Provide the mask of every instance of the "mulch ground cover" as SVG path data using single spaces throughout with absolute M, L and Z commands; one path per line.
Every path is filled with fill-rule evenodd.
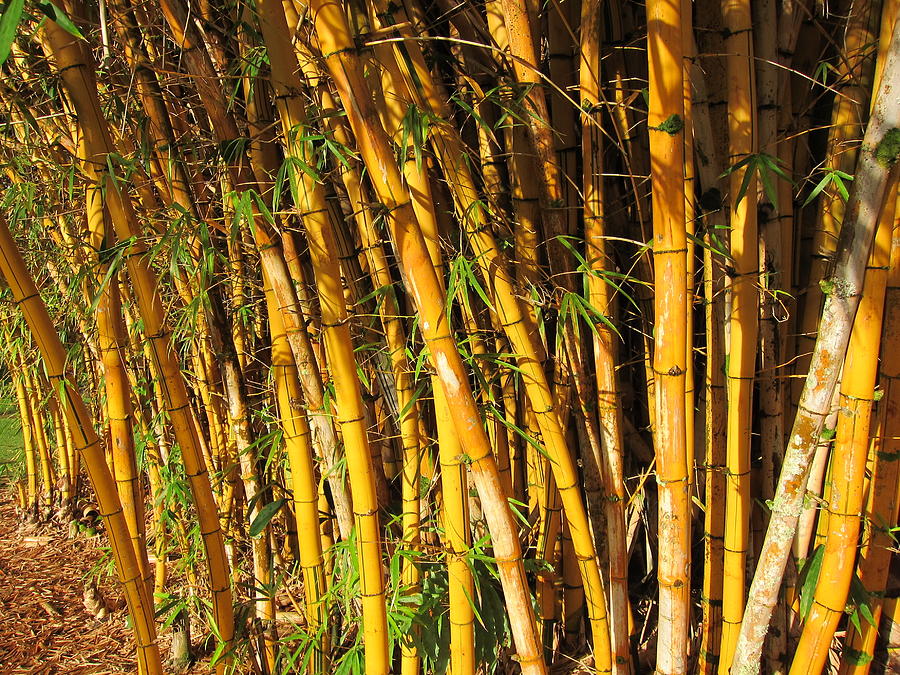
M 68 538 L 65 531 L 57 525 L 25 526 L 18 522 L 11 493 L 0 489 L 0 673 L 7 675 L 48 675 L 65 673 L 72 675 L 116 675 L 135 672 L 134 649 L 124 610 L 114 610 L 105 619 L 99 620 L 86 611 L 83 600 L 85 576 L 103 557 L 99 538 Z M 115 602 L 119 596 L 112 582 L 108 580 L 100 584 L 101 595 Z

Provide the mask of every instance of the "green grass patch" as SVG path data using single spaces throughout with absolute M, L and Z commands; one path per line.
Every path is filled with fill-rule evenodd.
M 16 415 L 9 414 L 0 401 L 0 484 L 7 484 L 15 482 L 24 476 L 23 442 L 20 418 Z

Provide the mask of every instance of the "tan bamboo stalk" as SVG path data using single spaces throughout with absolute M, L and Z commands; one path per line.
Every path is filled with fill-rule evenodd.
M 656 446 L 659 511 L 659 547 L 658 578 L 660 587 L 657 659 L 656 669 L 659 674 L 684 673 L 688 668 L 689 626 L 690 502 L 685 431 L 685 358 L 687 353 L 685 329 L 686 303 L 685 282 L 687 252 L 683 171 L 683 118 L 682 9 L 679 0 L 654 0 L 648 4 L 649 118 L 653 198 L 653 247 L 655 286 L 655 316 L 654 371 L 656 382 L 656 424 L 654 440 Z
M 517 296 L 512 278 L 488 228 L 488 219 L 466 161 L 467 153 L 459 135 L 448 125 L 440 125 L 431 136 L 432 145 L 453 194 L 455 208 L 476 255 L 502 325 L 514 353 L 544 443 L 550 466 L 553 470 L 586 579 L 584 586 L 593 629 L 597 667 L 602 671 L 612 666 L 608 643 L 609 630 L 606 614 L 606 604 L 587 517 L 572 456 L 566 445 L 557 407 L 542 365 L 544 355 L 529 315 L 523 308 Z M 403 49 L 404 59 L 398 59 L 398 64 L 412 64 L 406 75 L 408 81 L 415 83 L 415 90 L 421 104 L 441 119 L 450 119 L 446 104 L 447 98 L 437 86 L 424 64 L 421 52 L 413 42 Z
M 343 292 L 334 228 L 331 222 L 322 184 L 303 171 L 294 171 L 292 177 L 297 205 L 306 233 L 320 301 L 324 342 L 334 384 L 338 420 L 342 433 L 353 495 L 353 502 L 360 569 L 366 671 L 376 675 L 391 671 L 381 554 L 381 540 L 374 472 L 366 427 L 366 416 Z M 281 120 L 284 141 L 289 156 L 311 164 L 309 145 L 298 137 L 306 125 L 306 115 L 300 93 L 299 67 L 291 43 L 281 3 L 276 0 L 261 0 L 257 6 L 261 19 L 260 24 L 272 67 L 272 81 Z
M 21 309 L 42 355 L 51 387 L 69 421 L 78 451 L 82 456 L 94 489 L 107 530 L 120 582 L 123 588 L 132 623 L 140 672 L 150 675 L 159 675 L 163 673 L 156 637 L 153 604 L 142 578 L 113 478 L 106 465 L 104 454 L 85 405 L 66 374 L 67 354 L 59 339 L 51 319 L 4 220 L 0 217 L 0 271 L 11 289 L 16 303 Z
M 759 346 L 759 423 L 762 458 L 758 494 L 764 502 L 773 498 L 777 471 L 784 442 L 784 367 L 786 352 L 782 318 L 784 314 L 786 295 L 791 289 L 791 264 L 783 249 L 784 233 L 793 223 L 784 216 L 794 210 L 789 182 L 769 175 L 771 181 L 779 180 L 774 192 L 778 198 L 770 199 L 765 189 L 758 190 L 760 222 L 759 255 L 759 284 L 764 293 L 760 303 Z M 783 60 L 778 48 L 780 27 L 775 0 L 764 0 L 754 6 L 754 46 L 756 57 L 757 109 L 760 152 L 772 157 L 780 157 L 779 143 L 791 143 L 778 135 L 782 116 L 780 66 Z M 766 647 L 766 661 L 771 672 L 781 673 L 786 667 L 788 646 L 787 603 L 778 603 Z M 756 554 L 762 541 L 762 532 L 767 514 L 757 506 L 752 511 L 754 529 L 752 538 Z
M 72 488 L 73 482 L 71 472 L 71 466 L 67 450 L 62 416 L 55 398 L 51 397 L 48 402 L 54 432 L 54 436 L 61 476 L 58 480 L 61 494 L 60 511 L 66 519 L 71 515 L 72 501 Z
M 254 236 L 262 265 L 266 270 L 284 316 L 286 334 L 299 369 L 307 406 L 311 413 L 310 419 L 314 441 L 326 463 L 326 469 L 341 534 L 345 539 L 349 534 L 353 521 L 351 500 L 345 484 L 336 468 L 338 443 L 332 422 L 324 407 L 322 379 L 298 303 L 297 294 L 287 268 L 281 248 L 268 223 L 253 204 Z M 177 43 L 181 46 L 185 65 L 194 76 L 198 85 L 198 93 L 212 125 L 213 132 L 220 143 L 231 143 L 243 138 L 229 109 L 216 72 L 199 36 L 195 24 L 188 20 L 188 9 L 178 0 L 160 0 L 160 6 Z M 230 179 L 237 191 L 259 188 L 249 167 L 239 161 L 229 165 Z
M 730 177 L 730 250 L 734 272 L 731 276 L 730 340 L 727 362 L 727 480 L 723 593 L 723 632 L 718 673 L 728 674 L 743 611 L 746 588 L 745 570 L 749 543 L 750 512 L 752 504 L 750 487 L 751 436 L 753 393 L 758 333 L 758 247 L 756 178 L 752 177 L 743 198 L 738 195 L 746 173 L 753 168 L 746 166 L 732 171 Z M 756 104 L 750 0 L 724 0 L 722 6 L 723 18 L 728 34 L 726 41 L 727 60 L 729 155 L 733 166 L 757 152 Z
M 900 127 L 900 99 L 890 94 L 890 84 L 900 77 L 900 21 L 895 27 L 886 59 L 883 78 L 862 144 L 853 186 L 845 213 L 835 267 L 826 285 L 828 292 L 810 370 L 791 434 L 772 508 L 772 514 L 747 604 L 731 672 L 740 675 L 757 671 L 764 637 L 778 594 L 805 489 L 805 479 L 813 451 L 827 413 L 838 375 L 838 365 L 846 351 L 851 325 L 859 300 L 864 272 L 887 182 L 893 151 L 889 143 L 884 143 L 885 136 Z
M 37 451 L 37 457 L 40 469 L 42 487 L 39 494 L 39 505 L 43 510 L 48 512 L 52 506 L 55 480 L 55 472 L 42 412 L 42 398 L 39 394 L 41 390 L 39 386 L 36 373 L 40 364 L 28 365 L 23 364 L 25 368 L 26 378 L 26 393 L 29 399 L 29 411 L 31 415 L 31 426 L 33 441 Z
M 601 463 L 606 495 L 606 532 L 609 561 L 610 627 L 612 648 L 616 664 L 626 673 L 630 656 L 628 624 L 627 557 L 625 537 L 625 490 L 623 480 L 623 437 L 621 425 L 622 412 L 615 370 L 618 338 L 611 327 L 614 319 L 610 287 L 603 275 L 612 262 L 607 252 L 605 206 L 603 183 L 603 144 L 601 89 L 601 4 L 594 0 L 585 0 L 582 4 L 579 72 L 582 115 L 582 150 L 585 235 L 587 258 L 592 270 L 587 280 L 590 304 L 605 315 L 608 321 L 596 321 L 593 340 L 597 393 L 597 408 L 603 452 Z
M 523 672 L 527 675 L 545 672 L 533 613 L 530 606 L 516 527 L 504 495 L 497 467 L 468 383 L 468 379 L 447 321 L 444 298 L 395 162 L 389 140 L 369 99 L 359 57 L 353 49 L 353 38 L 341 6 L 332 0 L 313 0 L 310 6 L 320 47 L 335 84 L 379 200 L 387 207 L 386 220 L 400 260 L 405 283 L 419 312 L 423 336 L 429 349 L 430 359 L 440 379 L 463 450 L 468 457 L 490 532 L 510 620 L 514 643 Z
M 299 559 L 303 574 L 308 627 L 309 632 L 318 638 L 308 666 L 308 673 L 319 673 L 327 671 L 329 647 L 328 612 L 322 597 L 326 590 L 326 582 L 319 522 L 318 490 L 309 429 L 305 414 L 298 404 L 302 396 L 296 365 L 285 336 L 283 323 L 276 299 L 270 287 L 265 287 L 272 345 L 272 371 L 275 385 L 280 423 L 284 433 L 284 440 L 290 468 L 290 483 L 299 540 Z
M 791 673 L 820 672 L 825 665 L 837 625 L 844 613 L 856 562 L 856 546 L 859 534 L 865 491 L 866 460 L 869 448 L 870 422 L 874 400 L 885 293 L 890 256 L 893 216 L 893 202 L 890 208 L 883 209 L 866 273 L 862 296 L 854 321 L 841 382 L 841 396 L 832 461 L 832 478 L 828 513 L 827 538 L 812 605 L 793 657 Z M 896 201 L 894 195 L 887 195 L 890 202 Z
M 166 326 L 158 287 L 146 256 L 147 250 L 140 237 L 140 229 L 128 194 L 117 185 L 113 176 L 106 174 L 103 178 L 107 203 L 116 235 L 120 240 L 132 242 L 128 248 L 127 265 L 154 358 L 158 377 L 161 382 L 168 414 L 181 449 L 186 471 L 190 481 L 207 555 L 213 606 L 213 617 L 227 656 L 217 664 L 217 670 L 224 670 L 234 629 L 230 582 L 225 555 L 222 532 L 219 526 L 217 512 L 184 380 L 171 345 L 169 330 Z M 53 52 L 58 72 L 79 116 L 79 122 L 85 135 L 85 146 L 90 165 L 106 168 L 106 159 L 114 150 L 106 121 L 100 110 L 96 87 L 87 64 L 88 59 L 79 42 L 52 21 L 44 24 L 44 35 Z

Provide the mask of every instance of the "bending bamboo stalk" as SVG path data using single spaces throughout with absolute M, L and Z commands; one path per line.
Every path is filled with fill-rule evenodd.
M 0 271 L 11 289 L 16 303 L 21 309 L 43 357 L 52 390 L 57 397 L 75 438 L 75 445 L 83 460 L 98 500 L 99 507 L 106 526 L 117 570 L 131 618 L 140 672 L 150 675 L 162 675 L 163 671 L 157 643 L 153 605 L 130 539 L 130 534 L 113 478 L 106 464 L 105 457 L 88 411 L 65 372 L 67 354 L 59 339 L 52 321 L 4 219 L 0 217 Z
M 887 135 L 900 133 L 900 99 L 892 94 L 892 85 L 900 76 L 900 21 L 895 27 L 887 56 L 883 78 L 861 148 L 853 186 L 843 222 L 835 267 L 826 284 L 828 292 L 811 365 L 791 434 L 772 508 L 772 514 L 745 610 L 732 667 L 733 675 L 749 675 L 757 672 L 765 634 L 776 602 L 805 492 L 807 470 L 835 389 L 840 364 L 847 348 L 852 321 L 858 305 L 864 273 L 892 163 L 898 159 L 890 154 L 891 144 L 882 145 Z M 887 154 L 879 158 L 879 151 Z

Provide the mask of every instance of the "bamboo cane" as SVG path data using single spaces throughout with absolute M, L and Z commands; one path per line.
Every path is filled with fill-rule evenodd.
M 308 672 L 312 674 L 324 672 L 329 662 L 328 615 L 322 595 L 327 591 L 319 523 L 318 493 L 309 427 L 304 414 L 297 404 L 301 397 L 301 389 L 293 356 L 287 343 L 279 309 L 271 288 L 265 288 L 272 340 L 272 368 L 278 402 L 278 409 L 290 466 L 291 488 L 298 531 L 300 564 L 303 570 L 304 589 L 310 633 L 317 637 L 313 654 L 309 661 Z
M 130 199 L 116 183 L 113 175 L 105 174 L 104 179 L 108 206 L 117 237 L 124 241 L 133 240 L 126 260 L 159 376 L 163 382 L 166 407 L 181 449 L 186 471 L 190 479 L 207 554 L 215 624 L 226 654 L 233 636 L 234 624 L 230 584 L 225 555 L 223 538 L 204 460 L 199 448 L 199 439 L 189 404 L 185 383 L 172 351 L 168 330 L 165 325 L 157 283 L 147 263 L 145 246 L 139 240 L 139 229 Z M 44 28 L 46 38 L 53 51 L 61 77 L 79 115 L 91 164 L 106 168 L 106 159 L 113 150 L 107 124 L 100 111 L 96 90 L 81 45 L 55 23 L 49 21 Z M 217 663 L 217 670 L 224 670 L 227 657 Z
M 765 633 L 779 590 L 805 489 L 805 479 L 812 452 L 821 431 L 838 375 L 838 365 L 847 348 L 851 323 L 859 301 L 865 264 L 874 234 L 892 160 L 890 144 L 881 145 L 889 132 L 900 127 L 900 100 L 889 94 L 891 81 L 900 76 L 900 22 L 894 30 L 886 60 L 883 78 L 861 148 L 853 187 L 844 217 L 835 268 L 826 286 L 828 292 L 808 378 L 791 434 L 772 508 L 772 514 L 745 610 L 731 672 L 740 675 L 757 671 Z
M 687 300 L 685 290 L 687 248 L 683 173 L 684 125 L 681 3 L 676 0 L 662 0 L 648 3 L 649 117 L 653 197 L 653 247 L 655 287 L 655 332 L 653 369 L 656 381 L 656 424 L 654 442 L 656 447 L 659 506 L 659 550 L 658 577 L 660 596 L 656 673 L 664 675 L 687 672 L 689 616 L 690 505 L 685 432 L 685 368 L 686 346 L 685 323 Z
M 896 351 L 888 346 L 895 344 L 898 328 L 898 285 L 900 270 L 900 247 L 892 244 L 885 300 L 881 366 L 879 384 L 884 393 L 879 412 L 880 430 L 872 442 L 871 476 L 865 511 L 865 528 L 858 566 L 859 581 L 871 595 L 871 609 L 873 624 L 861 621 L 859 630 L 850 626 L 844 645 L 840 669 L 840 675 L 866 675 L 870 671 L 876 640 L 878 623 L 883 610 L 882 594 L 887 584 L 892 541 L 888 531 L 896 525 L 898 505 L 898 461 L 897 440 L 900 436 L 898 429 L 896 379 L 899 374 Z M 893 237 L 898 234 L 900 212 L 895 202 L 893 217 Z M 886 206 L 883 218 L 890 210 Z
M 346 19 L 340 6 L 331 0 L 314 0 L 310 6 L 320 47 L 341 99 L 379 199 L 387 208 L 386 220 L 398 253 L 406 285 L 420 314 L 423 336 L 429 348 L 431 361 L 441 381 L 454 422 L 472 471 L 493 540 L 494 553 L 504 590 L 515 645 L 524 674 L 545 672 L 532 611 L 528 602 L 521 552 L 514 523 L 503 493 L 498 470 L 480 420 L 460 357 L 448 329 L 443 297 L 410 203 L 405 196 L 405 188 L 393 158 L 388 139 L 366 94 L 367 89 Z
M 4 220 L 0 217 L 0 271 L 12 290 L 16 303 L 21 309 L 42 354 L 51 386 L 76 438 L 75 444 L 82 457 L 94 488 L 107 529 L 120 582 L 123 588 L 132 623 L 140 671 L 149 675 L 157 675 L 163 672 L 157 644 L 153 606 L 130 540 L 130 535 L 113 479 L 105 462 L 104 454 L 85 406 L 65 372 L 67 357 L 51 319 Z
M 791 671 L 794 675 L 801 672 L 820 672 L 825 665 L 837 625 L 843 615 L 853 578 L 864 497 L 866 458 L 869 447 L 869 429 L 878 368 L 877 354 L 879 350 L 893 223 L 893 208 L 882 209 L 861 297 L 854 321 L 842 377 L 840 405 L 832 460 L 833 472 L 826 544 L 810 613 L 807 617 L 793 660 Z M 892 193 L 888 198 L 892 203 L 896 199 Z
M 606 495 L 606 522 L 608 542 L 610 592 L 610 624 L 611 640 L 615 661 L 623 672 L 628 672 L 630 649 L 628 638 L 628 611 L 627 558 L 625 536 L 625 490 L 623 480 L 623 444 L 621 403 L 615 369 L 618 337 L 613 330 L 612 293 L 604 273 L 611 265 L 606 238 L 607 234 L 603 180 L 603 154 L 600 39 L 600 2 L 585 1 L 582 5 L 581 28 L 581 59 L 579 70 L 582 113 L 582 146 L 585 238 L 591 273 L 588 279 L 590 303 L 606 316 L 606 320 L 597 322 L 593 337 L 598 399 L 597 406 L 603 451 L 602 470 Z
M 728 674 L 743 610 L 746 588 L 745 569 L 748 550 L 751 501 L 750 488 L 750 449 L 753 389 L 758 333 L 758 267 L 757 196 L 754 176 L 742 199 L 740 191 L 746 173 L 752 170 L 750 166 L 731 170 L 730 197 L 731 254 L 734 268 L 731 284 L 730 342 L 727 363 L 728 406 L 727 411 L 727 480 L 723 593 L 723 632 L 718 673 Z M 746 0 L 725 0 L 721 6 L 728 35 L 727 48 L 729 154 L 734 166 L 756 152 L 756 103 L 752 43 L 752 23 L 750 2 Z

